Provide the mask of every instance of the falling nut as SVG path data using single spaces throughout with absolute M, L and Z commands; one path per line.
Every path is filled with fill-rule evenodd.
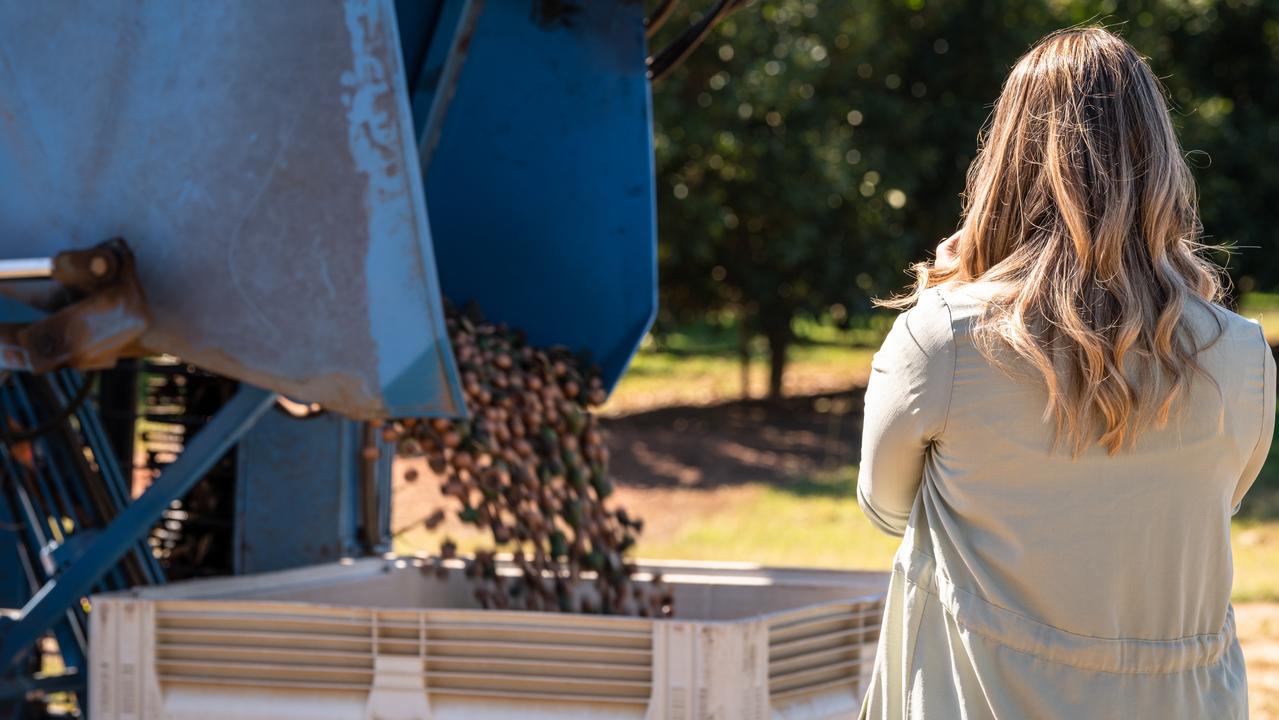
M 492 550 L 480 549 L 464 568 L 476 601 L 482 608 L 593 612 L 666 618 L 673 610 L 669 589 L 659 583 L 633 583 L 638 567 L 626 559 L 643 524 L 623 509 L 608 506 L 614 485 L 609 473 L 607 440 L 590 408 L 603 403 L 607 395 L 599 369 L 562 347 L 540 348 L 529 346 L 523 333 L 503 325 L 487 323 L 473 303 L 461 312 L 446 306 L 446 323 L 469 413 L 469 420 L 403 419 L 386 423 L 381 432 L 402 457 L 424 456 L 432 472 L 445 478 L 440 490 L 453 509 L 437 508 L 422 522 L 429 531 L 441 526 L 449 514 L 489 535 L 493 546 L 510 548 L 520 580 L 510 581 L 499 574 Z M 456 558 L 457 544 L 447 539 L 441 545 L 440 558 Z M 433 574 L 446 579 L 448 570 L 437 563 Z M 417 469 L 405 471 L 405 482 L 417 480 Z

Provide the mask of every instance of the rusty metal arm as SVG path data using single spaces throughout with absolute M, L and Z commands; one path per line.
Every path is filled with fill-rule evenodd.
M 0 281 L 51 279 L 56 283 L 55 294 L 61 300 L 48 316 L 29 324 L 0 324 L 0 368 L 40 373 L 64 367 L 98 369 L 112 366 L 121 355 L 125 354 L 148 327 L 150 319 L 143 292 L 135 272 L 132 254 L 123 239 L 114 239 L 89 249 L 63 252 L 54 257 L 0 261 Z

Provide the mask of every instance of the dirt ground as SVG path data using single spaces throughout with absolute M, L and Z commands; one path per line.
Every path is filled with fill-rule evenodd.
M 667 407 L 607 419 L 613 468 L 618 487 L 614 501 L 647 521 L 646 533 L 660 538 L 675 533 L 682 518 L 709 514 L 735 502 L 759 485 L 782 485 L 799 482 L 817 472 L 832 470 L 857 462 L 860 423 L 861 389 L 786 399 L 780 402 L 754 400 L 693 407 Z M 1236 605 L 1238 629 L 1248 663 L 1251 709 L 1253 720 L 1279 720 L 1279 603 L 1249 603 Z M 421 462 L 414 462 L 422 478 L 412 483 L 403 482 L 403 468 L 397 474 L 393 522 L 396 529 L 413 529 L 440 501 L 438 483 Z M 449 533 L 465 538 L 469 533 L 451 523 Z
M 627 488 L 673 487 L 708 489 L 752 483 L 784 484 L 824 470 L 833 470 L 856 462 L 861 428 L 862 389 L 789 398 L 779 401 L 753 400 L 694 407 L 669 407 L 607 420 L 613 472 Z
M 1279 603 L 1251 603 L 1236 605 L 1237 626 L 1247 663 L 1251 717 L 1255 720 L 1279 720 Z

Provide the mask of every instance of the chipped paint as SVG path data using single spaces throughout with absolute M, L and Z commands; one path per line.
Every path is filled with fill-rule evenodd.
M 395 23 L 394 0 L 329 0 L 301 3 L 261 3 L 256 0 L 156 3 L 66 1 L 59 3 L 0 3 L 0 26 L 27 28 L 0 46 L 0 85 L 8 91 L 0 122 L 0 257 L 48 256 L 118 235 L 129 239 L 154 320 L 140 342 L 147 351 L 170 353 L 214 372 L 316 402 L 353 417 L 455 413 L 461 401 L 446 340 Z
M 414 145 L 406 88 L 391 85 L 404 80 L 393 13 L 388 3 L 348 0 L 345 7 L 347 29 L 351 39 L 352 67 L 342 78 L 349 133 L 348 148 L 357 168 L 368 178 L 365 202 L 369 226 L 367 269 L 371 330 L 377 346 L 379 375 L 392 414 L 421 415 L 422 408 L 413 406 L 411 388 L 431 376 L 443 399 L 453 401 L 452 414 L 465 415 L 465 404 L 458 391 L 453 358 L 445 337 L 439 297 L 422 299 L 431 310 L 424 319 L 434 328 L 432 333 L 404 333 L 404 318 L 375 310 L 394 304 L 394 279 L 408 271 L 419 281 L 430 277 L 430 283 L 419 283 L 419 288 L 437 288 L 420 176 L 414 155 L 403 152 Z M 404 243 L 392 241 L 410 227 L 424 241 L 416 247 L 415 257 L 404 257 Z M 407 202 L 386 202 L 400 196 Z

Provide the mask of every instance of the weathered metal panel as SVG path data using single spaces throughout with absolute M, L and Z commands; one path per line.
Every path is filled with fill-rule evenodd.
M 172 353 L 211 370 L 356 416 L 459 414 L 462 404 L 443 320 L 392 0 L 247 0 L 139 2 L 70 0 L 52 3 L 0 0 L 0 228 L 0 257 L 33 257 L 91 245 L 113 236 L 123 236 L 134 250 L 154 321 L 142 341 L 150 351 Z
M 367 462 L 363 456 L 365 424 L 328 414 L 306 419 L 293 418 L 280 411 L 264 416 L 237 446 L 236 500 L 234 561 L 236 574 L 257 573 L 337 560 L 383 550 L 385 523 L 366 520 L 370 513 L 380 517 L 389 513 L 392 449 L 379 441 L 373 445 L 381 451 L 377 459 Z

